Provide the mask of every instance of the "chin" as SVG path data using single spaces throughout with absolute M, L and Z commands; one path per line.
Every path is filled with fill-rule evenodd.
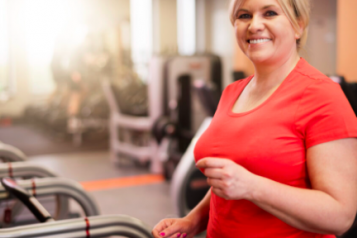
M 253 64 L 257 64 L 268 63 L 271 59 L 271 57 L 264 55 L 251 55 L 247 57 L 252 61 Z

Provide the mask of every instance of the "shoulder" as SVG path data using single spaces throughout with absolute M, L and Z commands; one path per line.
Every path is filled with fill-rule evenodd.
M 315 111 L 319 111 L 323 108 L 331 110 L 333 109 L 339 111 L 343 108 L 345 110 L 350 107 L 349 103 L 339 84 L 335 82 L 328 77 L 312 66 L 302 58 L 301 59 L 297 66 L 294 70 L 294 74 L 296 83 L 302 85 L 302 92 L 301 96 L 300 109 L 304 109 L 308 112 L 311 110 Z
M 341 88 L 339 84 L 333 81 L 328 77 L 312 66 L 302 58 L 301 59 L 296 67 L 293 72 L 293 77 L 296 79 L 297 83 L 301 85 L 304 89 L 304 97 L 310 96 L 318 100 L 322 97 L 333 98 L 336 96 L 339 97 L 345 97 Z
M 298 132 L 305 136 L 306 147 L 308 148 L 314 145 L 325 142 L 348 137 L 355 137 L 357 134 L 357 125 L 356 117 L 350 105 L 339 84 L 333 81 L 311 66 L 305 63 L 304 67 L 298 68 L 295 72 L 297 77 L 295 81 L 305 86 L 303 92 L 300 96 L 300 100 L 296 115 L 295 125 Z
M 302 57 L 294 69 L 295 73 L 299 74 L 307 79 L 314 80 L 325 80 L 333 82 L 333 81 L 321 72 L 311 65 L 303 58 Z

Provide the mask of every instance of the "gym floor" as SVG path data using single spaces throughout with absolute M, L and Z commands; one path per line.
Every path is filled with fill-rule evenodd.
M 62 154 L 45 155 L 28 157 L 30 162 L 44 166 L 55 172 L 59 175 L 80 182 L 83 186 L 94 198 L 100 210 L 101 214 L 124 214 L 135 217 L 141 220 L 151 227 L 164 218 L 176 217 L 173 204 L 170 195 L 170 186 L 161 175 L 156 175 L 150 174 L 148 168 L 144 167 L 139 167 L 125 160 L 118 164 L 114 164 L 109 161 L 109 152 L 105 151 L 96 151 L 94 152 L 81 152 Z M 206 237 L 202 234 L 196 237 Z

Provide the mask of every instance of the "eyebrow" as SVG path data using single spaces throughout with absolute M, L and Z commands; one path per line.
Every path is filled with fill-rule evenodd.
M 271 7 L 276 7 L 276 5 L 267 5 L 263 7 L 262 10 L 264 10 Z M 246 9 L 238 9 L 237 13 L 241 11 L 248 12 L 250 11 Z

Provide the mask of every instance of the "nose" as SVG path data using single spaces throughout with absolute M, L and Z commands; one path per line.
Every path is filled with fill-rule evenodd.
M 248 29 L 251 33 L 255 33 L 260 31 L 264 29 L 264 27 L 263 18 L 262 20 L 259 16 L 255 15 L 251 20 L 250 24 L 248 28 Z

